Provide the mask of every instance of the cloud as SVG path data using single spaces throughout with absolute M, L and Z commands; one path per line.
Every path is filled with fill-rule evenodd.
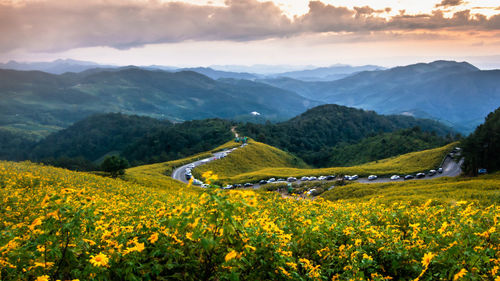
M 449 7 L 458 6 L 464 4 L 464 1 L 462 0 L 442 0 L 442 2 L 435 5 L 436 9 L 438 7 Z
M 351 8 L 328 5 L 318 1 L 310 1 L 307 14 L 288 18 L 281 9 L 272 2 L 261 2 L 257 0 L 225 0 L 225 6 L 204 5 L 193 5 L 181 2 L 163 2 L 159 0 L 48 0 L 16 2 L 11 3 L 0 2 L 0 53 L 18 49 L 33 51 L 54 52 L 83 47 L 107 46 L 119 49 L 124 49 L 151 44 L 190 41 L 245 41 L 296 36 L 315 33 L 353 33 L 361 38 L 367 34 L 380 31 L 403 33 L 419 29 L 430 30 L 446 29 L 471 30 L 500 30 L 500 14 L 489 18 L 479 14 L 473 14 L 468 10 L 456 12 L 451 18 L 445 17 L 442 11 L 436 10 L 430 14 L 408 15 L 402 10 L 399 15 L 387 18 L 378 15 L 392 9 L 376 10 L 368 6 Z M 456 2 L 452 0 L 444 0 L 441 4 Z

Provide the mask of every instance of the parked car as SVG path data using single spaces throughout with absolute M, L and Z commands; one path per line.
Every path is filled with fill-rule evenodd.
M 331 181 L 329 180 L 333 180 L 337 177 L 334 175 L 330 175 L 326 177 L 326 180 Z
M 281 178 L 280 178 L 276 181 L 279 182 L 285 182 L 285 179 Z
M 401 178 L 399 175 L 394 175 L 390 177 L 390 180 L 397 180 Z
M 425 173 L 417 173 L 416 176 L 416 178 L 424 178 L 425 177 Z
M 188 167 L 189 168 L 191 169 L 195 167 L 195 165 L 193 164 L 189 164 Z
M 235 188 L 240 188 L 243 186 L 240 184 L 236 184 L 232 186 Z
M 306 176 L 303 176 L 303 178 L 302 176 L 300 180 L 303 181 L 307 181 L 310 179 Z
M 438 173 L 442 173 L 443 172 L 443 168 L 439 167 L 441 168 L 438 168 L 437 172 L 438 170 Z
M 312 189 L 306 192 L 307 195 L 311 195 L 312 193 L 316 191 L 316 189 Z
M 351 176 L 349 180 L 356 180 L 360 177 L 358 175 L 355 175 Z
M 287 179 L 288 182 L 294 182 L 298 180 L 294 177 L 290 177 L 288 178 Z
M 251 183 L 246 183 L 245 182 L 244 187 L 250 187 L 254 185 Z
M 229 184 L 225 186 L 224 185 L 223 189 L 232 189 L 233 187 L 233 185 L 229 185 Z
M 404 180 L 408 180 L 416 178 L 412 175 L 406 175 L 404 178 Z
M 433 169 L 428 172 L 428 176 L 434 176 L 435 175 L 437 171 Z
M 350 176 L 348 175 L 344 175 L 344 180 L 350 180 Z
M 318 180 L 318 178 L 314 176 L 310 177 L 309 176 L 309 181 L 314 181 Z
M 368 178 L 368 180 L 372 181 L 373 180 L 377 179 L 378 177 L 375 175 L 370 175 Z
M 271 183 L 276 181 L 276 179 L 275 178 L 271 178 L 266 182 Z
M 487 169 L 481 168 L 482 169 L 478 169 L 478 174 L 486 174 L 487 173 Z
M 258 184 L 263 185 L 268 183 L 268 181 L 264 180 L 262 180 L 258 182 L 260 183 Z
M 325 176 L 321 176 L 317 178 L 319 179 L 318 180 L 322 181 L 326 180 L 327 177 Z

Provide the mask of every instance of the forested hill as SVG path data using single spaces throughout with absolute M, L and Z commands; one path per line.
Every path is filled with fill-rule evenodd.
M 179 121 L 209 118 L 224 118 L 229 119 L 256 111 L 266 118 L 285 120 L 303 112 L 309 108 L 319 104 L 290 91 L 265 84 L 245 80 L 244 84 L 212 80 L 208 77 L 191 71 L 172 72 L 147 70 L 133 67 L 110 70 L 90 70 L 80 73 L 71 73 L 57 75 L 36 71 L 0 70 L 0 127 L 9 128 L 16 127 L 28 131 L 43 130 L 56 131 L 93 114 L 116 112 L 143 115 L 161 119 Z
M 168 121 L 161 121 L 153 118 L 110 113 L 92 116 L 76 123 L 66 129 L 56 132 L 29 148 L 24 148 L 28 159 L 46 162 L 53 165 L 80 170 L 88 170 L 97 169 L 97 165 L 105 156 L 119 154 L 126 158 L 132 165 L 137 165 L 177 159 L 212 149 L 232 139 L 231 127 L 233 123 L 229 121 L 217 119 L 193 120 L 175 124 Z
M 433 132 L 437 135 L 444 136 L 455 133 L 452 129 L 436 121 L 397 115 L 389 116 L 379 115 L 372 111 L 368 111 L 336 105 L 323 105 L 314 108 L 288 121 L 275 124 L 254 124 L 248 123 L 239 127 L 240 133 L 247 135 L 259 141 L 293 153 L 305 160 L 308 164 L 321 165 L 325 163 L 331 148 L 341 143 L 355 143 L 364 138 L 386 132 L 392 132 L 400 129 L 418 126 L 422 131 Z

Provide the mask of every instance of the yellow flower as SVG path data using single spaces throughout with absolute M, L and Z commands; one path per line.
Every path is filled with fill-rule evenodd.
M 158 233 L 154 233 L 148 238 L 150 239 L 148 239 L 150 243 L 154 244 L 158 239 Z
M 41 218 L 36 218 L 38 219 L 35 219 L 29 227 L 29 229 L 33 231 L 35 228 L 37 226 L 42 224 L 42 222 Z
M 233 259 L 237 257 L 238 253 L 234 250 L 230 252 L 225 256 L 225 261 L 228 262 L 228 261 Z
M 109 258 L 104 254 L 100 253 L 97 255 L 91 255 L 90 263 L 94 266 L 108 266 Z
M 464 269 L 462 269 L 457 273 L 454 275 L 453 280 L 454 281 L 455 281 L 465 276 L 468 271 L 467 270 L 463 268 Z
M 430 252 L 428 253 L 424 254 L 424 257 L 422 259 L 422 264 L 424 267 L 428 267 L 428 266 L 433 258 L 437 255 Z
M 49 281 L 49 277 L 48 275 L 45 275 L 37 277 L 36 281 Z

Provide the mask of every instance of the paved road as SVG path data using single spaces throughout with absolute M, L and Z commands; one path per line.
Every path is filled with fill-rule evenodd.
M 443 172 L 437 174 L 433 176 L 428 176 L 419 179 L 415 178 L 414 180 L 419 180 L 432 179 L 442 177 L 455 177 L 461 174 L 461 166 L 463 162 L 462 158 L 458 163 L 453 160 L 448 154 L 442 164 Z M 214 153 L 212 157 L 204 159 L 182 166 L 178 168 L 173 171 L 172 178 L 187 183 L 188 181 L 185 177 L 186 169 L 192 164 L 196 167 L 215 160 L 219 159 L 224 153 L 229 153 L 227 151 L 220 152 Z M 402 177 L 397 180 L 390 180 L 390 178 L 380 178 L 371 181 L 366 178 L 360 178 L 355 181 L 362 183 L 376 183 L 395 182 L 399 182 L 404 181 L 404 175 L 399 175 Z M 256 189 L 261 186 L 257 183 L 252 186 Z M 302 182 L 300 180 L 293 182 L 299 184 Z
M 187 164 L 173 170 L 172 177 L 173 178 L 182 182 L 187 183 L 188 181 L 185 176 L 186 172 L 186 170 L 190 165 L 194 165 L 196 167 L 207 163 L 218 159 L 224 155 L 226 153 L 230 153 L 231 150 L 228 150 L 224 151 L 213 153 L 211 157 L 199 160 L 192 163 Z

